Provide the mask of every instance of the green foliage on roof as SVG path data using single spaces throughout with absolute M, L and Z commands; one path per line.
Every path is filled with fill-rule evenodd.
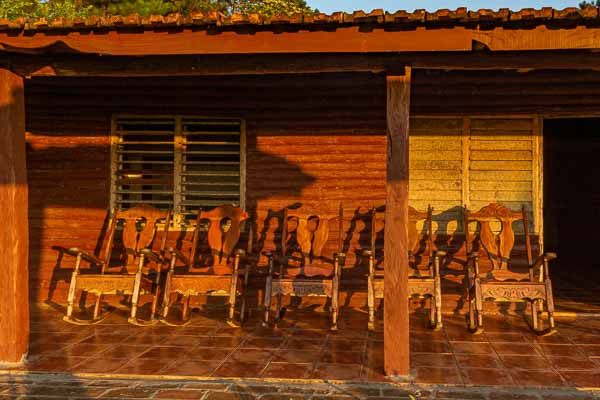
M 177 12 L 187 15 L 194 12 L 216 10 L 225 14 L 240 13 L 259 13 L 265 15 L 302 13 L 309 14 L 315 12 L 307 5 L 305 0 L 0 0 L 0 18 L 15 19 L 20 17 L 53 19 L 61 17 L 70 18 L 97 15 L 101 16 L 138 14 L 143 16 L 154 15 L 164 15 Z
M 589 1 L 585 0 L 587 1 L 582 1 L 579 3 L 579 7 L 583 9 L 583 8 L 590 7 L 600 7 L 600 0 L 595 0 Z

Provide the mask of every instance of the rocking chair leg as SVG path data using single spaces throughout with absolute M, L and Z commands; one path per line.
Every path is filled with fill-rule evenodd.
M 242 300 L 240 312 L 240 321 L 243 322 L 246 320 L 246 303 L 247 299 L 246 298 L 246 293 L 244 290 L 244 293 L 242 297 Z
M 282 295 L 280 292 L 276 297 L 276 306 L 275 321 L 278 322 L 281 320 L 281 311 L 282 299 Z
M 368 320 L 368 330 L 373 331 L 375 328 L 375 306 L 374 291 L 372 285 L 371 278 L 369 277 L 368 299 L 368 311 L 369 315 Z
M 166 319 L 168 314 L 171 302 L 170 301 L 170 294 L 166 292 L 165 291 L 165 296 L 163 300 L 163 305 L 162 316 L 165 320 Z
M 436 306 L 434 297 L 430 297 L 430 301 L 429 318 L 430 327 L 435 330 L 436 324 L 436 314 L 437 314 L 436 310 Z
M 435 329 L 438 330 L 442 328 L 443 327 L 442 316 L 442 302 L 441 293 L 437 293 L 435 297 L 436 311 L 436 325 Z
M 101 301 L 102 297 L 102 293 L 99 293 L 97 297 L 94 309 L 93 318 L 94 320 L 98 319 L 99 314 L 100 310 Z
M 538 310 L 538 304 L 539 300 L 534 300 L 531 302 L 532 322 L 532 327 L 534 331 L 538 332 L 540 329 L 539 325 Z
M 265 289 L 264 302 L 263 300 L 264 312 L 264 318 L 263 325 L 264 327 L 268 326 L 269 322 L 269 318 L 271 305 L 272 281 L 272 277 L 268 277 L 267 280 L 267 284 Z
M 338 322 L 339 301 L 337 293 L 334 293 L 332 299 L 331 298 L 332 306 L 332 323 L 331 330 L 336 331 L 338 328 L 337 324 Z
M 182 314 L 182 318 L 184 321 L 187 320 L 188 316 L 188 312 L 190 297 L 189 295 L 185 295 L 183 298 L 183 305 Z
M 476 314 L 474 305 L 474 301 L 473 299 L 469 299 L 468 304 L 469 302 L 469 329 L 474 332 L 477 328 L 476 321 Z

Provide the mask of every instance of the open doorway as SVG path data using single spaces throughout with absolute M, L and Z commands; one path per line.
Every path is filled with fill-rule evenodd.
M 600 259 L 596 251 L 600 246 L 598 231 L 600 227 L 600 153 L 600 118 L 573 118 L 571 119 L 550 119 L 544 121 L 544 239 L 546 251 L 556 251 L 559 257 L 555 268 L 551 273 L 560 288 L 594 289 L 600 282 Z

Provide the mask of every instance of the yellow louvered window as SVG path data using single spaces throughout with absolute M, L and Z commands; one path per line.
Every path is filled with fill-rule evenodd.
M 183 217 L 193 213 L 200 208 L 207 209 L 223 204 L 232 204 L 244 206 L 244 158 L 245 138 L 243 121 L 236 119 L 218 119 L 184 116 L 153 117 L 143 116 L 119 116 L 112 119 L 111 160 L 111 206 L 120 209 L 125 209 L 144 203 L 163 209 L 169 208 Z

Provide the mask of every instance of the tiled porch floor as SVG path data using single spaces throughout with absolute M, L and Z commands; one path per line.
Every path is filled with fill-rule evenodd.
M 224 310 L 194 313 L 192 323 L 185 327 L 164 326 L 138 327 L 128 324 L 123 312 L 118 311 L 101 324 L 87 327 L 76 326 L 61 321 L 62 314 L 49 306 L 40 306 L 32 310 L 32 326 L 30 357 L 26 365 L 15 369 L 49 372 L 219 377 L 313 379 L 364 381 L 383 380 L 383 344 L 381 332 L 367 332 L 366 315 L 362 309 L 344 308 L 339 331 L 330 333 L 326 315 L 313 310 L 289 310 L 279 327 L 261 328 L 257 312 L 242 329 L 231 328 L 224 323 Z M 558 334 L 540 338 L 531 332 L 522 318 L 511 316 L 488 316 L 485 320 L 485 334 L 473 335 L 466 330 L 464 317 L 444 315 L 444 330 L 436 332 L 428 329 L 425 316 L 416 314 L 411 319 L 411 363 L 414 382 L 421 384 L 431 383 L 466 385 L 537 386 L 552 387 L 600 387 L 600 319 L 558 319 Z

